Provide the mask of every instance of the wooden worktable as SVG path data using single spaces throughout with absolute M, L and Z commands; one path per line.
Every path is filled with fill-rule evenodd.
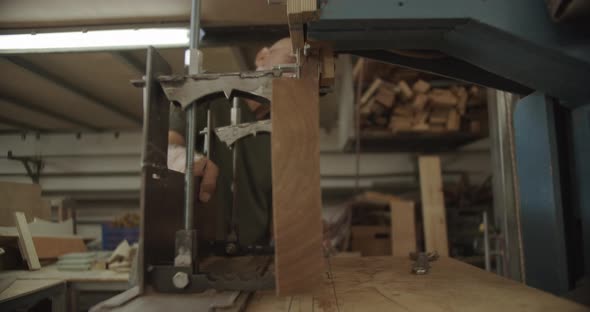
M 58 270 L 56 265 L 50 265 L 35 271 L 12 270 L 0 272 L 0 281 L 6 281 L 9 286 L 0 293 L 0 305 L 17 300 L 23 300 L 24 297 L 33 296 L 46 289 L 59 285 L 63 285 L 63 293 L 68 292 L 67 304 L 64 296 L 63 301 L 58 303 L 70 306 L 70 310 L 77 310 L 78 304 L 77 297 L 80 291 L 87 291 L 91 292 L 95 291 L 120 292 L 126 290 L 129 277 L 129 273 L 118 273 L 113 271 L 107 270 L 73 271 L 62 271 Z
M 103 281 L 108 282 L 127 282 L 129 278 L 129 273 L 119 273 L 109 270 L 99 270 L 77 271 L 62 271 L 58 270 L 56 265 L 52 264 L 41 268 L 40 270 L 31 271 L 19 270 L 0 271 L 0 279 L 9 278 L 16 278 L 20 280 L 28 279 L 29 280 L 39 279 L 52 280 L 60 280 L 68 282 L 99 282 Z
M 589 308 L 504 278 L 450 258 L 442 258 L 433 263 L 429 275 L 416 276 L 410 273 L 411 261 L 407 258 L 377 257 L 333 258 L 330 265 L 333 278 L 325 277 L 323 284 L 313 291 L 313 295 L 306 295 L 290 297 L 276 297 L 274 292 L 257 292 L 250 301 L 247 311 L 415 311 L 419 312 L 432 311 L 507 311 L 589 311 Z
M 426 311 L 492 311 L 496 312 L 521 311 L 590 311 L 589 308 L 504 278 L 450 258 L 442 258 L 433 263 L 429 275 L 416 276 L 410 273 L 411 261 L 404 257 L 352 257 L 348 258 L 332 258 L 329 265 L 331 273 L 326 273 L 322 283 L 308 295 L 277 297 L 273 291 L 255 293 L 247 306 L 247 311 L 369 311 Z M 64 272 L 69 275 L 68 280 L 89 281 L 126 280 L 126 275 L 109 271 L 93 272 Z M 49 267 L 37 272 L 26 272 L 43 280 L 50 276 L 57 277 L 64 273 Z M 183 295 L 187 301 L 175 299 L 173 303 L 185 305 L 192 300 L 190 295 Z M 0 273 L 0 278 L 6 277 L 7 272 Z

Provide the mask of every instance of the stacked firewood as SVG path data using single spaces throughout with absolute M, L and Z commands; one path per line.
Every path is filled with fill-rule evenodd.
M 364 87 L 360 97 L 359 105 L 361 118 L 361 126 L 365 131 L 376 130 L 386 130 L 394 133 L 405 132 L 428 132 L 432 133 L 468 131 L 478 134 L 481 130 L 480 118 L 472 118 L 468 113 L 471 107 L 485 107 L 485 90 L 477 86 L 457 83 L 444 83 L 445 87 L 433 87 L 429 81 L 438 79 L 433 76 L 406 69 L 398 68 L 392 65 L 382 65 L 394 68 L 387 71 L 379 69 L 376 75 L 369 76 L 370 81 L 364 80 Z M 356 83 L 363 83 L 359 78 Z

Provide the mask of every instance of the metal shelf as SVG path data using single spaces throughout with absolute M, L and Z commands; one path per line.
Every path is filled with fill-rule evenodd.
M 484 138 L 487 134 L 458 131 L 433 133 L 434 132 L 406 132 L 392 133 L 389 131 L 373 131 L 362 133 L 360 138 L 361 152 L 420 152 L 424 153 L 445 152 L 454 150 L 462 146 Z M 345 146 L 345 151 L 351 152 L 355 152 L 355 138 L 350 138 Z

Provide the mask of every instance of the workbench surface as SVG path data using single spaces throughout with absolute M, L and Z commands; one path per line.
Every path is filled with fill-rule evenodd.
M 60 284 L 66 285 L 71 285 L 71 289 L 75 292 L 81 290 L 91 291 L 95 290 L 100 291 L 123 291 L 127 288 L 127 284 L 129 277 L 129 273 L 118 273 L 113 271 L 107 270 L 71 271 L 62 271 L 58 270 L 56 265 L 52 264 L 35 271 L 13 270 L 4 271 L 0 272 L 0 282 L 4 282 L 6 288 L 0 291 L 0 303 L 26 296 L 33 294 L 47 288 Z
M 129 273 L 120 273 L 109 270 L 98 270 L 76 271 L 62 271 L 58 270 L 56 265 L 52 264 L 41 268 L 40 270 L 31 271 L 21 270 L 16 270 L 0 271 L 0 279 L 9 278 L 16 278 L 20 280 L 25 279 L 29 280 L 34 279 L 61 280 L 69 282 L 126 282 L 129 278 Z
M 47 288 L 64 283 L 64 281 L 58 280 L 46 280 L 38 279 L 36 280 L 16 280 L 12 282 L 9 286 L 0 293 L 0 303 L 4 302 L 4 301 L 16 298 L 40 291 Z
M 287 297 L 276 297 L 274 292 L 257 292 L 250 301 L 247 311 L 415 311 L 419 312 L 430 311 L 567 311 L 590 311 L 590 308 L 575 303 L 487 272 L 475 267 L 450 258 L 442 258 L 432 263 L 430 274 L 418 276 L 410 273 L 412 263 L 409 258 L 391 257 L 350 257 L 348 258 L 331 258 L 331 273 L 326 275 L 322 284 L 310 295 Z M 333 275 L 331 280 L 328 275 Z

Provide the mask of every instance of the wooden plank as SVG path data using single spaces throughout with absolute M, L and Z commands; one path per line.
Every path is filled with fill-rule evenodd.
M 412 89 L 414 92 L 421 93 L 425 93 L 429 91 L 431 86 L 430 85 L 429 83 L 425 81 L 420 79 L 413 84 Z
M 398 85 L 402 98 L 406 100 L 410 100 L 413 96 L 413 92 L 412 90 L 406 82 L 407 81 L 401 80 Z
M 442 256 L 449 256 L 447 231 L 443 189 L 440 162 L 439 156 L 419 156 L 418 160 L 419 164 L 420 183 L 422 204 L 423 223 L 426 252 L 436 251 Z
M 382 225 L 355 225 L 351 227 L 352 236 L 351 241 L 351 251 L 360 251 L 362 256 L 380 256 L 391 255 L 390 227 Z
M 459 112 L 455 109 L 451 109 L 449 112 L 446 126 L 449 131 L 458 131 L 460 128 L 460 117 Z
M 450 90 L 444 89 L 432 89 L 428 94 L 429 102 L 432 107 L 439 107 L 446 108 L 455 107 L 458 103 L 458 99 Z
M 305 40 L 303 23 L 316 19 L 318 15 L 317 10 L 317 2 L 314 0 L 287 0 L 286 7 L 287 5 L 287 12 L 290 35 L 292 43 L 293 52 L 304 47 Z
M 451 258 L 443 257 L 432 263 L 432 268 L 427 275 L 413 275 L 409 269 L 412 263 L 408 256 L 403 257 L 344 257 L 331 259 L 331 273 L 325 275 L 321 288 L 313 293 L 314 311 L 354 311 L 373 312 L 389 311 L 398 312 L 451 311 L 471 311 L 482 312 L 515 311 L 523 312 L 546 311 L 574 312 L 589 311 L 587 307 L 494 274 Z M 256 292 L 245 311 L 268 312 L 287 312 L 291 306 L 296 297 L 278 297 L 269 292 Z
M 81 237 L 32 237 L 33 242 L 39 259 L 55 259 L 62 255 L 73 252 L 83 252 L 87 251 L 86 245 Z
M 415 203 L 412 201 L 405 201 L 393 200 L 390 202 L 391 224 L 391 238 L 392 248 L 391 248 L 393 256 L 409 256 L 410 252 L 416 251 L 416 246 L 415 213 Z
M 333 85 L 335 81 L 335 59 L 334 52 L 331 46 L 327 45 L 320 46 L 321 58 L 322 56 L 321 64 L 320 85 L 323 86 L 328 87 Z
M 379 88 L 383 82 L 380 78 L 376 78 L 372 83 L 362 96 L 361 99 L 361 103 L 365 103 L 369 101 L 369 100 L 373 95 Z
M 19 237 L 19 244 L 21 252 L 26 259 L 28 266 L 30 270 L 37 270 L 41 268 L 40 264 L 30 232 L 28 226 L 24 213 L 20 212 L 15 212 L 14 217 L 15 223 L 18 231 Z
M 276 290 L 279 295 L 299 293 L 307 291 L 320 280 L 324 272 L 324 262 L 322 248 L 322 234 L 319 147 L 319 107 L 318 64 L 316 59 L 309 57 L 304 66 L 301 79 L 281 78 L 273 80 L 273 92 L 271 109 L 272 129 L 271 139 L 273 212 L 275 248 L 275 262 Z
M 35 214 L 35 212 L 42 212 L 41 190 L 39 186 L 40 185 L 32 184 L 5 182 L 0 182 L 0 226 L 14 226 L 14 213 L 18 211 L 23 212 L 28 220 L 32 221 Z

